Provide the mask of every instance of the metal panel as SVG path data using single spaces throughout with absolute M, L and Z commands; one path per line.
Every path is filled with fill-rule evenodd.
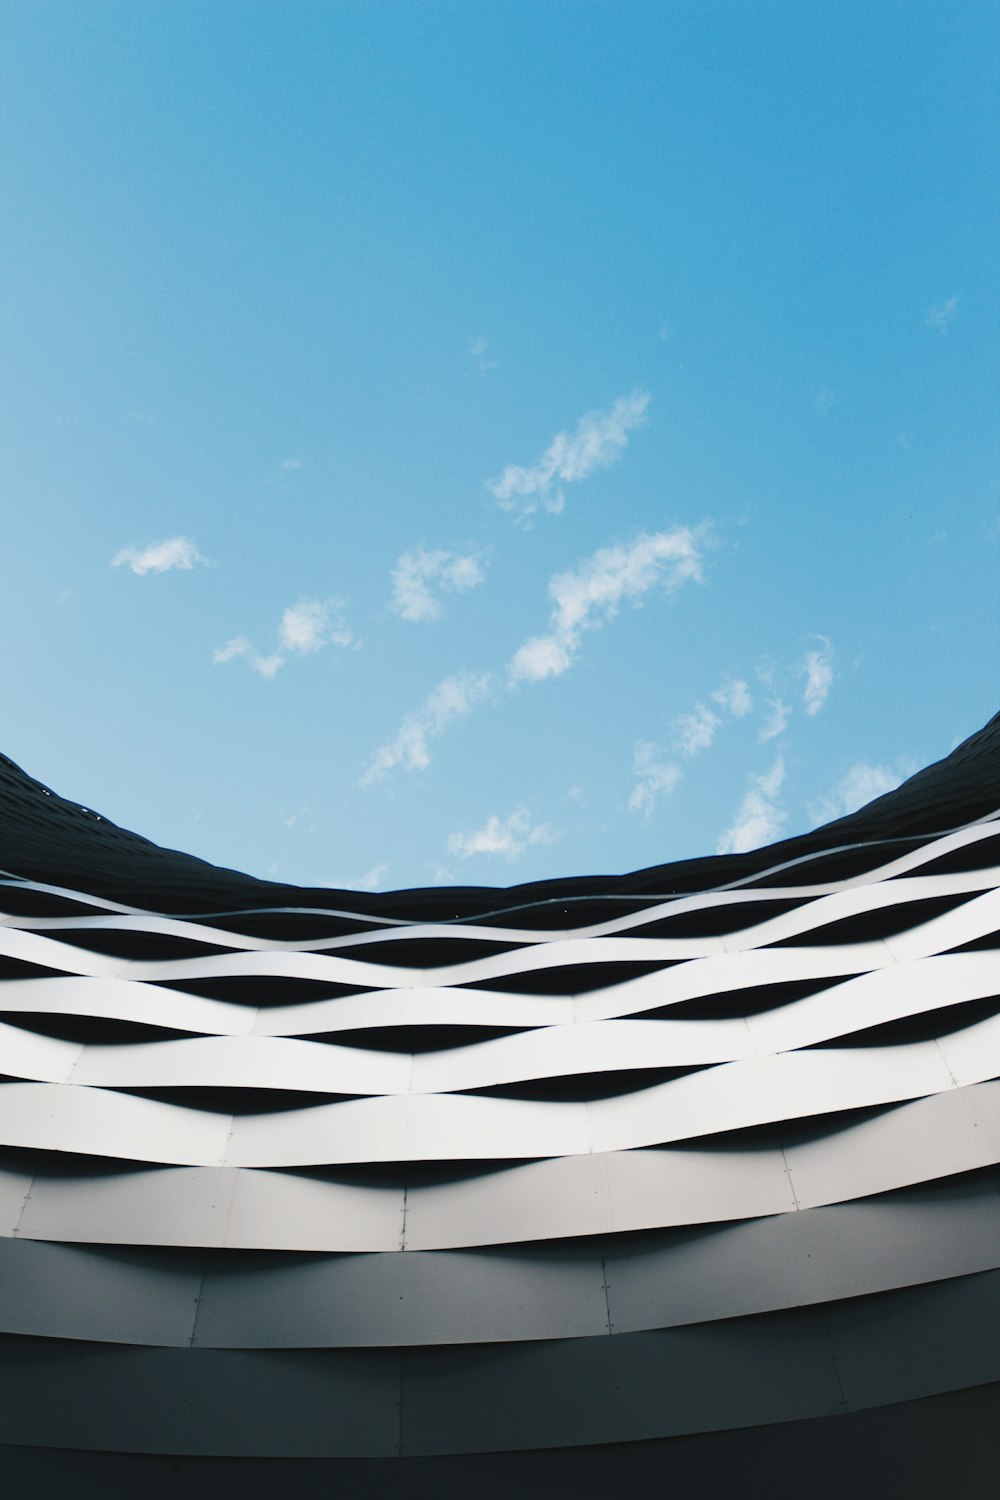
M 104 1087 L 135 1087 L 196 1086 L 290 1090 L 336 1094 L 384 1094 L 408 1092 L 411 1068 L 409 1055 L 375 1052 L 284 1038 L 252 1036 L 225 1036 L 118 1046 L 87 1046 L 69 1065 L 73 1083 Z
M 890 1197 L 809 1210 L 721 1228 L 680 1230 L 623 1244 L 605 1242 L 604 1259 L 612 1330 L 622 1332 L 739 1316 L 869 1294 L 920 1283 L 976 1273 L 1000 1265 L 1000 1199 L 995 1178 L 912 1190 Z
M 879 1298 L 830 1304 L 825 1315 L 846 1401 L 853 1407 L 865 1407 L 1000 1380 L 1000 1272 L 992 1272 L 889 1293 Z
M 841 1305 L 822 1314 L 798 1311 L 658 1332 L 536 1344 L 411 1351 L 400 1364 L 395 1351 L 353 1351 L 348 1354 L 129 1349 L 6 1337 L 0 1340 L 0 1438 L 5 1441 L 136 1451 L 313 1455 L 388 1454 L 395 1452 L 401 1399 L 403 1454 L 490 1451 L 625 1441 L 797 1419 L 841 1409 L 844 1390 L 853 1405 L 874 1405 L 997 1377 L 995 1274 Z M 837 1356 L 831 1362 L 828 1327 Z
M 233 1174 L 234 1189 L 225 1227 L 225 1244 L 233 1246 L 285 1249 L 358 1251 L 399 1249 L 402 1241 L 406 1204 L 402 1185 L 358 1184 L 326 1180 L 306 1174 L 237 1170 Z
M 38 1336 L 148 1344 L 187 1345 L 193 1336 L 201 1275 L 201 1264 L 188 1258 L 186 1264 L 164 1253 L 139 1257 L 117 1249 L 85 1250 L 68 1246 L 15 1239 L 0 1241 L 0 1330 Z
M 399 1357 L 394 1351 L 308 1352 L 303 1353 L 149 1349 L 7 1337 L 0 1338 L 0 1441 L 134 1452 L 285 1455 L 388 1456 L 398 1452 Z
M 995 1176 L 903 1191 L 884 1198 L 791 1213 L 719 1228 L 701 1227 L 498 1250 L 371 1253 L 362 1255 L 188 1254 L 71 1248 L 23 1239 L 0 1241 L 0 1328 L 3 1332 L 170 1346 L 284 1348 L 400 1346 L 591 1337 L 609 1331 L 627 1332 L 737 1317 L 979 1272 L 1000 1264 L 1000 1197 Z
M 29 1172 L 16 1170 L 9 1167 L 1 1167 L 0 1172 L 0 1235 L 13 1235 L 21 1219 L 33 1179 Z
M 0 1013 L 15 1015 L 19 1013 L 38 1013 L 104 1017 L 185 1031 L 224 1035 L 248 1035 L 258 1015 L 257 1008 L 213 1000 L 158 986 L 113 978 L 91 978 L 70 976 L 39 980 L 9 980 L 0 985 Z
M 127 1139 L 130 1159 L 198 1165 L 229 1164 L 247 1166 L 289 1166 L 349 1162 L 554 1156 L 627 1149 L 779 1120 L 880 1103 L 947 1090 L 955 1086 L 941 1053 L 932 1042 L 891 1048 L 860 1048 L 791 1054 L 727 1064 L 625 1096 L 583 1105 L 445 1095 L 379 1097 L 262 1116 L 229 1117 L 97 1089 L 17 1082 L 0 1087 L 0 1136 L 6 1144 L 113 1156 Z M 999 1064 L 1000 1024 L 981 1023 L 978 1062 L 966 1065 L 968 1080 L 991 1077 Z
M 905 1016 L 941 1009 L 943 1025 L 948 1023 L 947 1007 L 996 994 L 999 984 L 996 956 L 984 952 L 927 957 L 861 975 L 798 1001 L 747 1018 L 746 1026 L 758 1052 L 775 1052 L 805 1046 Z
M 886 945 L 895 960 L 902 961 L 941 951 L 996 931 L 1000 924 L 1000 890 L 991 890 L 980 896 L 974 897 L 957 909 L 919 927 L 886 940 Z
M 802 1208 L 831 1203 L 984 1166 L 996 1159 L 983 1132 L 977 1129 L 969 1114 L 965 1091 L 951 1090 L 930 1098 L 916 1100 L 805 1141 L 785 1145 L 785 1156 L 797 1202 Z
M 467 1166 L 437 1184 L 411 1184 L 405 1201 L 405 1245 L 413 1250 L 487 1245 L 752 1217 L 842 1201 L 983 1167 L 1000 1160 L 1000 1086 L 988 1083 L 919 1100 L 846 1125 L 831 1115 L 820 1129 L 807 1126 L 784 1128 L 784 1163 L 779 1147 L 757 1148 L 728 1138 L 682 1147 L 564 1158 L 479 1171 Z M 7 1231 L 41 1239 L 338 1251 L 395 1250 L 404 1242 L 404 1194 L 402 1182 L 329 1179 L 325 1174 L 202 1168 L 123 1170 L 113 1173 L 36 1177 L 21 1217 L 31 1175 L 0 1173 L 0 1192 L 6 1201 Z
M 120 1171 L 61 1177 L 36 1176 L 17 1231 L 27 1238 L 119 1244 L 219 1246 L 225 1242 L 229 1202 L 236 1184 L 233 1169 L 165 1168 L 158 1171 Z
M 230 1118 L 99 1089 L 42 1083 L 9 1083 L 0 1085 L 0 1139 L 4 1144 L 53 1151 L 72 1151 L 113 1158 L 126 1152 L 131 1160 L 207 1165 L 221 1163 L 229 1134 Z
M 939 1039 L 937 1044 L 955 1081 L 959 1086 L 977 1083 L 1000 1074 L 1000 1058 L 997 1054 L 1000 1047 L 1000 1014 Z M 998 989 L 1000 987 L 1000 962 L 997 966 Z
M 959 1091 L 974 1127 L 983 1135 L 986 1153 L 995 1161 L 1000 1161 L 1000 1082 L 986 1082 Z
M 468 1343 L 484 1340 L 536 1340 L 606 1334 L 607 1314 L 600 1252 L 589 1247 L 566 1247 L 543 1258 L 524 1250 L 469 1253 L 389 1254 L 292 1261 L 277 1267 L 269 1263 L 207 1271 L 201 1293 L 195 1341 L 199 1347 L 316 1347 Z
M 839 1410 L 840 1395 L 820 1319 L 813 1313 L 793 1313 L 743 1321 L 601 1339 L 481 1348 L 412 1351 L 404 1355 L 402 1391 L 402 1454 L 488 1451 L 640 1440 L 675 1434 L 794 1419 Z
M 486 1244 L 601 1233 L 608 1227 L 606 1206 L 602 1201 L 598 1163 L 588 1155 L 557 1160 L 526 1163 L 511 1169 L 479 1173 L 467 1172 L 458 1180 L 409 1190 L 407 1197 L 405 1243 L 408 1250 Z
M 595 1154 L 594 1161 L 599 1170 L 601 1189 L 607 1204 L 607 1228 L 620 1231 L 780 1213 L 796 1207 L 780 1150 L 738 1146 L 720 1150 L 708 1143 L 701 1147 Z

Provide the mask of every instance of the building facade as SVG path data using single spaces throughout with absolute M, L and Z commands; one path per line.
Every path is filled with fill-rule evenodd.
M 1000 1439 L 1000 719 L 947 758 L 852 817 L 756 853 L 502 890 L 459 888 L 372 895 L 273 886 L 154 846 L 40 786 L 10 762 L 0 764 L 0 1436 L 9 1481 L 97 1495 L 493 1495 L 655 1484 L 708 1495 L 995 1494 Z

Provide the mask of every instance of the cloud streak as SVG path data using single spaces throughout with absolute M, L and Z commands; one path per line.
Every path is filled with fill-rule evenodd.
M 813 716 L 819 712 L 825 703 L 833 681 L 833 649 L 829 640 L 820 636 L 822 646 L 807 652 L 803 662 L 802 671 L 806 679 L 802 700 L 807 715 Z
M 143 548 L 127 547 L 120 550 L 112 560 L 111 565 L 115 567 L 127 565 L 134 574 L 141 576 L 151 573 L 161 573 L 172 570 L 191 570 L 197 564 L 207 565 L 207 559 L 200 554 L 193 540 L 184 536 L 178 536 L 150 544 Z
M 692 711 L 678 715 L 674 722 L 674 748 L 686 757 L 691 757 L 700 753 L 711 746 L 720 721 L 719 717 L 703 703 L 698 702 Z
M 342 598 L 331 598 L 324 601 L 306 598 L 284 610 L 279 627 L 279 638 L 282 649 L 294 654 L 311 654 L 330 644 L 347 647 L 355 643 L 354 632 L 347 626 L 344 614 L 345 602 Z
M 650 398 L 647 392 L 637 390 L 616 400 L 609 410 L 590 412 L 581 418 L 573 432 L 559 432 L 539 460 L 531 466 L 507 465 L 499 479 L 489 482 L 488 487 L 501 507 L 524 518 L 541 509 L 554 513 L 561 511 L 565 503 L 562 485 L 579 482 L 589 477 L 596 469 L 610 467 L 626 447 L 629 433 L 645 421 Z
M 508 666 L 509 682 L 538 681 L 560 675 L 574 663 L 586 631 L 600 628 L 616 616 L 623 602 L 637 603 L 656 584 L 671 592 L 688 580 L 701 578 L 701 555 L 696 534 L 685 527 L 653 534 L 642 533 L 632 543 L 599 550 L 575 571 L 557 574 L 550 581 L 548 589 L 552 604 L 549 634 L 528 639 L 515 654 Z
M 753 703 L 747 682 L 742 679 L 727 678 L 712 695 L 712 701 L 729 712 L 733 718 L 742 718 L 752 712 Z
M 927 310 L 925 316 L 925 325 L 933 329 L 943 336 L 947 333 L 949 327 L 957 315 L 958 297 L 953 295 L 941 303 L 932 305 Z
M 250 667 L 266 679 L 273 679 L 286 663 L 289 656 L 310 655 L 332 644 L 342 647 L 361 646 L 354 633 L 348 626 L 344 614 L 345 600 L 331 597 L 325 601 L 305 598 L 284 609 L 278 628 L 279 649 L 267 656 L 257 650 L 245 636 L 234 637 L 212 654 L 213 665 L 223 665 L 240 658 L 245 659 Z
M 832 792 L 810 804 L 809 811 L 814 827 L 848 815 L 895 788 L 912 772 L 909 768 L 898 769 L 882 764 L 873 765 L 863 761 L 852 765 L 835 786 Z
M 778 800 L 785 773 L 783 758 L 779 755 L 769 770 L 763 774 L 750 777 L 747 791 L 737 811 L 732 826 L 719 837 L 716 848 L 718 854 L 739 853 L 756 849 L 776 839 L 787 819 L 787 812 L 783 809 Z
M 485 571 L 479 556 L 476 552 L 460 553 L 444 550 L 429 550 L 421 546 L 400 555 L 392 574 L 393 591 L 389 609 L 406 621 L 423 622 L 441 617 L 443 607 L 435 591 L 461 593 L 478 586 L 485 581 Z
M 492 685 L 492 677 L 486 673 L 463 673 L 448 677 L 437 685 L 422 705 L 404 718 L 395 736 L 375 751 L 362 775 L 362 785 L 368 785 L 382 780 L 399 768 L 410 772 L 426 769 L 430 762 L 428 742 L 441 736 L 450 725 L 469 714 L 472 708 L 488 694 Z
M 502 855 L 511 861 L 519 857 L 531 846 L 551 844 L 556 836 L 549 824 L 532 824 L 528 809 L 522 806 L 516 809 L 505 820 L 495 815 L 490 817 L 482 828 L 470 833 L 455 832 L 448 838 L 447 850 L 449 854 L 465 859 L 477 855 Z
M 759 742 L 764 743 L 778 737 L 784 732 L 792 713 L 791 707 L 780 698 L 769 700 L 770 713 L 759 731 L 758 738 Z
M 662 795 L 670 795 L 675 789 L 683 774 L 679 766 L 674 763 L 660 759 L 660 749 L 654 742 L 638 741 L 634 750 L 634 761 L 635 783 L 628 802 L 629 811 L 639 813 L 648 821 L 654 812 L 658 798 Z

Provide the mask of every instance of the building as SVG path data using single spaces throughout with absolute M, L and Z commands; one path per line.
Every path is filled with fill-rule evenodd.
M 501 890 L 456 888 L 374 895 L 275 886 L 157 847 L 45 789 L 8 761 L 0 761 L 0 1436 L 10 1490 L 199 1497 L 592 1494 L 634 1484 L 709 1496 L 994 1495 L 1000 1446 L 1000 715 L 947 758 L 853 816 L 755 853 Z

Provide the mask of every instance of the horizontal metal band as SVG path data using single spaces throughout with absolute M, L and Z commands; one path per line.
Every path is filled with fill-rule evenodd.
M 91 1449 L 230 1455 L 379 1456 L 498 1451 L 630 1441 L 786 1421 L 875 1406 L 1000 1379 L 1000 1273 L 991 1272 L 867 1298 L 684 1328 L 575 1340 L 400 1351 L 234 1351 L 131 1348 L 5 1336 L 0 1339 L 0 1441 Z
M 1000 1267 L 1000 1179 L 995 1170 L 977 1177 L 722 1227 L 706 1227 L 502 1249 L 329 1256 L 147 1251 L 73 1246 L 20 1239 L 0 1239 L 0 1332 L 46 1337 L 157 1346 L 216 1348 L 330 1348 L 511 1342 L 598 1336 L 723 1319 L 858 1296 Z
M 784 1123 L 763 1140 L 739 1136 L 675 1147 L 566 1157 L 476 1171 L 467 1165 L 430 1172 L 419 1165 L 390 1174 L 285 1172 L 224 1168 L 134 1169 L 105 1162 L 36 1158 L 35 1166 L 10 1164 L 0 1171 L 0 1234 L 73 1242 L 331 1251 L 464 1248 L 743 1219 L 835 1203 L 1000 1163 L 1000 1083 L 992 1082 L 942 1093 L 859 1117 L 835 1115 L 814 1123 Z

